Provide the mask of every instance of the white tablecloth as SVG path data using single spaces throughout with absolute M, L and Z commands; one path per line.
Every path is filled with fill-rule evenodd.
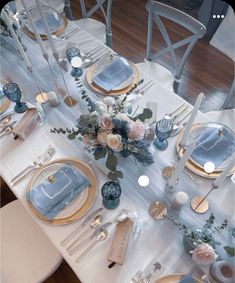
M 162 265 L 161 273 L 178 272 L 188 272 L 194 264 L 183 248 L 182 239 L 183 235 L 168 220 L 160 221 L 154 221 L 148 214 L 148 208 L 150 204 L 162 195 L 165 184 L 160 171 L 177 158 L 175 151 L 175 144 L 176 138 L 169 138 L 169 148 L 163 152 L 158 151 L 151 144 L 150 149 L 153 153 L 155 161 L 153 165 L 146 167 L 137 164 L 131 159 L 119 158 L 119 163 L 125 176 L 121 181 L 122 192 L 120 206 L 114 211 L 104 211 L 105 220 L 113 220 L 120 212 L 124 208 L 137 211 L 142 228 L 142 232 L 135 241 L 131 239 L 123 266 L 115 265 L 112 269 L 108 269 L 107 255 L 112 241 L 113 229 L 109 231 L 110 235 L 106 241 L 99 244 L 80 262 L 76 265 L 75 260 L 79 254 L 69 256 L 65 248 L 59 244 L 67 235 L 77 227 L 82 220 L 77 221 L 71 224 L 62 226 L 52 226 L 41 222 L 32 214 L 27 205 L 25 195 L 25 189 L 30 177 L 30 175 L 13 188 L 8 181 L 20 171 L 35 160 L 37 156 L 43 152 L 49 143 L 57 148 L 57 153 L 54 159 L 62 157 L 73 157 L 83 160 L 87 160 L 89 155 L 83 150 L 83 146 L 78 140 L 70 141 L 64 136 L 60 136 L 49 133 L 49 129 L 53 127 L 73 126 L 76 119 L 85 107 L 79 96 L 72 77 L 66 73 L 66 80 L 71 92 L 80 102 L 72 108 L 68 108 L 62 102 L 58 108 L 47 108 L 47 122 L 36 130 L 24 141 L 14 140 L 10 135 L 1 140 L 1 162 L 0 173 L 16 196 L 20 199 L 34 219 L 60 252 L 82 282 L 87 283 L 103 282 L 124 283 L 129 282 L 131 277 L 137 270 L 145 268 L 151 261 L 159 261 Z M 9 77 L 20 85 L 23 90 L 24 97 L 33 100 L 36 90 L 31 78 L 30 78 L 12 45 L 11 39 L 4 41 L 1 55 L 2 77 Z M 157 119 L 161 118 L 163 114 L 174 109 L 185 100 L 168 90 L 156 81 L 154 86 L 139 100 L 132 103 L 143 106 L 146 101 L 153 101 L 158 103 Z M 234 221 L 233 209 L 234 205 L 234 191 L 229 177 L 220 189 L 212 194 L 209 198 L 211 209 L 220 221 L 225 217 Z M 28 39 L 23 39 L 28 47 L 28 53 L 35 69 L 35 73 L 41 86 L 47 91 L 51 90 L 53 85 L 47 65 L 42 58 L 38 47 Z M 201 178 L 194 175 L 184 173 L 175 191 L 185 191 L 191 196 L 200 194 L 204 195 L 210 189 L 212 181 Z M 203 220 L 208 217 L 209 212 L 204 215 L 198 215 L 192 212 L 188 203 L 179 213 L 172 210 L 169 212 L 189 225 L 200 226 Z M 89 50 L 96 45 L 102 44 L 82 30 L 72 36 L 71 41 L 77 43 L 81 50 Z M 97 198 L 92 210 L 102 206 L 102 198 L 99 190 L 106 179 L 96 171 L 99 184 Z M 137 180 L 142 173 L 150 176 L 150 185 L 144 189 L 139 187 Z M 205 114 L 200 112 L 195 122 L 205 122 L 210 120 Z M 51 60 L 58 82 L 62 85 L 58 69 L 53 60 Z M 226 241 L 227 232 L 221 235 L 221 241 Z M 104 164 L 101 160 L 97 164 L 104 169 Z M 62 41 L 57 41 L 58 47 L 62 48 Z M 159 271 L 154 278 L 160 275 Z M 84 75 L 83 81 L 86 86 Z

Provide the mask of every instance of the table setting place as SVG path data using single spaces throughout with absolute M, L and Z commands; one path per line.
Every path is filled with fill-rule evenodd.
M 8 9 L 3 9 L 1 14 L 9 33 L 8 37 L 1 34 L 1 59 L 2 67 L 0 93 L 0 138 L 2 155 L 0 175 L 65 259 L 82 282 L 87 283 L 101 282 L 106 283 L 233 283 L 234 277 L 235 222 L 234 214 L 235 131 L 224 124 L 213 121 L 199 110 L 205 94 L 199 93 L 193 106 L 170 91 L 158 82 L 142 73 L 134 63 L 117 53 L 71 22 L 55 10 L 38 0 L 29 8 L 25 0 L 21 0 L 24 11 L 18 14 L 16 28 L 12 28 L 12 21 Z

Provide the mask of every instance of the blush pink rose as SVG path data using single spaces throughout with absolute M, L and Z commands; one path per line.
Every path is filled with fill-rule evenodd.
M 107 139 L 107 143 L 108 147 L 109 147 L 114 151 L 118 152 L 122 150 L 123 148 L 122 138 L 121 135 L 108 134 Z
M 217 255 L 214 250 L 210 245 L 206 243 L 201 243 L 203 244 L 199 244 L 192 252 L 192 258 L 197 264 L 202 265 L 209 265 L 215 262 L 217 257 Z
M 90 135 L 86 134 L 84 134 L 83 137 L 83 143 L 87 146 L 92 146 L 97 145 L 98 142 L 97 139 L 92 138 Z
M 101 127 L 104 131 L 105 130 L 111 131 L 114 127 L 114 125 L 111 118 L 108 116 L 103 116 L 103 117 L 101 121 Z
M 145 125 L 140 121 L 138 120 L 134 122 L 130 127 L 128 133 L 128 138 L 130 138 L 132 140 L 142 140 L 144 138 L 145 130 Z
M 107 145 L 107 141 L 108 133 L 105 131 L 99 131 L 97 135 L 97 139 L 99 144 L 103 146 L 106 146 Z

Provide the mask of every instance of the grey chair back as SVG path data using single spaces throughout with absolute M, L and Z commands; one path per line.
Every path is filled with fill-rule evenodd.
M 79 0 L 80 2 L 81 10 L 83 18 L 87 18 L 91 16 L 93 13 L 99 9 L 101 9 L 102 12 L 105 20 L 106 28 L 106 44 L 110 47 L 112 47 L 112 39 L 111 20 L 111 16 L 112 0 L 96 0 L 96 4 L 91 8 L 88 10 L 87 10 L 85 2 L 85 0 Z M 106 9 L 105 10 L 104 4 L 107 3 Z
M 169 52 L 170 53 L 174 63 L 174 69 L 173 73 L 175 78 L 173 85 L 174 92 L 177 93 L 183 69 L 189 55 L 193 47 L 197 40 L 205 35 L 206 31 L 206 27 L 198 21 L 185 13 L 167 5 L 163 4 L 159 2 L 150 0 L 147 4 L 148 16 L 148 26 L 147 49 L 147 60 L 156 60 L 160 57 Z M 166 28 L 161 18 L 165 18 L 182 26 L 193 34 L 177 42 L 173 43 L 171 41 Z M 155 53 L 152 52 L 153 25 L 153 24 L 156 24 L 167 45 L 167 47 Z M 180 61 L 178 62 L 176 57 L 175 50 L 180 47 L 188 45 Z
M 233 79 L 233 82 L 231 86 L 227 96 L 221 109 L 230 109 L 235 107 L 235 79 Z

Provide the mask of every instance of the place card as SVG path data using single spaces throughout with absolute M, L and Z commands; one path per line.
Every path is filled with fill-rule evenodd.
M 108 257 L 108 260 L 114 263 L 117 263 L 121 265 L 123 264 L 130 237 L 133 226 L 133 222 L 129 218 L 125 218 L 124 220 L 120 222 L 116 225 L 116 229 L 112 242 Z

